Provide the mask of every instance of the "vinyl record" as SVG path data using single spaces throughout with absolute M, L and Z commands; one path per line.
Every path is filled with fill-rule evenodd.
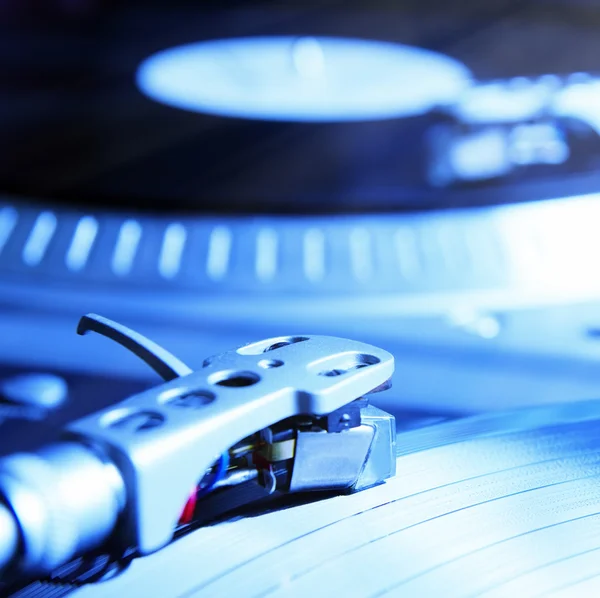
M 598 435 L 600 404 L 594 402 L 563 407 L 540 408 L 461 420 L 398 434 L 397 477 L 379 486 L 354 494 L 228 520 L 193 532 L 155 554 L 133 562 L 125 572 L 108 581 L 76 590 L 76 598 L 139 594 L 169 597 L 249 596 L 398 596 L 491 597 L 512 596 L 595 596 L 600 589 L 600 507 Z

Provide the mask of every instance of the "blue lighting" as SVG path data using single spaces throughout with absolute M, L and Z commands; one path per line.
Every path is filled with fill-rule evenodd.
M 136 76 L 138 88 L 145 94 L 156 101 L 185 110 L 224 116 L 277 121 L 321 122 L 377 120 L 422 114 L 434 106 L 454 102 L 470 82 L 469 72 L 463 65 L 446 56 L 417 48 L 386 42 L 339 38 L 283 37 L 258 37 L 207 41 L 171 48 L 150 56 L 139 66 Z

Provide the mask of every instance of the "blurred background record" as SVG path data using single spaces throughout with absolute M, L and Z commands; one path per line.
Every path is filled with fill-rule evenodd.
M 596 273 L 600 141 L 598 8 L 592 3 L 512 1 L 451 4 L 436 2 L 222 2 L 218 3 L 77 1 L 2 3 L 0 11 L 0 192 L 0 355 L 5 383 L 15 374 L 91 375 L 145 385 L 155 382 L 138 362 L 99 339 L 78 342 L 72 333 L 79 315 L 92 310 L 137 328 L 197 368 L 205 356 L 258 338 L 291 333 L 322 333 L 361 339 L 392 349 L 399 363 L 395 389 L 377 399 L 389 409 L 435 417 L 598 397 L 599 280 Z M 82 402 L 69 381 L 67 398 L 48 410 L 63 417 Z M 101 400 L 92 391 L 81 409 L 90 409 Z M 5 394 L 7 415 L 16 399 Z

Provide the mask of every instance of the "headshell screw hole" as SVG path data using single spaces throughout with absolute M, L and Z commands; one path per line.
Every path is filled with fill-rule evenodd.
M 244 387 L 251 386 L 260 381 L 260 377 L 253 372 L 247 371 L 225 370 L 226 371 L 217 372 L 208 377 L 209 383 L 225 387 Z
M 274 359 L 271 360 L 267 359 L 263 359 L 258 362 L 259 367 L 261 367 L 264 369 L 269 369 L 276 368 L 280 367 L 284 365 L 284 362 L 280 360 Z

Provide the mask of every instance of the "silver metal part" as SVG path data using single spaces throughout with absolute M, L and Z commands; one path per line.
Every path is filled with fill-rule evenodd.
M 297 415 L 321 416 L 330 414 L 390 380 L 394 366 L 392 355 L 373 346 L 338 338 L 301 336 L 272 338 L 209 358 L 199 372 L 188 373 L 187 366 L 133 331 L 92 314 L 81 319 L 79 333 L 94 329 L 133 350 L 170 381 L 69 425 L 62 440 L 30 454 L 21 453 L 0 459 L 0 570 L 10 563 L 26 574 L 42 575 L 104 543 L 117 530 L 123 543 L 146 555 L 168 543 L 173 536 L 191 488 L 195 487 L 218 457 L 243 440 L 283 420 Z M 364 487 L 387 477 L 393 469 L 386 460 L 393 441 L 393 417 L 366 408 L 362 425 L 339 432 L 297 432 L 291 483 L 292 491 Z M 255 469 L 230 472 L 217 486 L 236 485 L 257 478 Z M 273 491 L 277 478 L 271 471 Z
M 364 465 L 375 434 L 375 427 L 368 425 L 362 425 L 357 427 L 337 433 L 317 432 L 298 432 L 296 443 L 296 456 L 294 461 L 290 487 L 290 492 L 349 488 L 355 484 Z
M 122 480 L 114 465 L 102 461 L 89 447 L 72 442 L 64 442 L 50 445 L 33 454 L 19 453 L 0 459 L 0 491 L 14 512 L 22 539 L 22 550 L 20 555 L 19 568 L 23 571 L 34 574 L 45 574 L 76 556 L 102 544 L 114 530 L 119 515 L 125 505 L 125 494 Z
M 355 492 L 372 486 L 396 475 L 396 432 L 395 417 L 371 405 L 361 411 L 361 420 L 363 424 L 374 427 L 375 435 L 365 464 L 353 488 Z
M 59 407 L 66 401 L 68 394 L 67 382 L 61 377 L 53 374 L 31 372 L 10 377 L 0 382 L 0 397 L 13 403 L 46 409 L 53 409 Z
M 215 489 L 237 485 L 258 479 L 258 471 L 255 469 L 240 469 L 227 474 L 224 478 L 216 483 L 214 487 Z
M 82 419 L 70 426 L 68 431 L 103 448 L 121 471 L 129 499 L 135 501 L 135 508 L 127 509 L 128 541 L 144 554 L 154 551 L 170 541 L 190 491 L 219 454 L 249 435 L 291 416 L 305 414 L 322 415 L 333 411 L 379 386 L 391 377 L 394 367 L 393 356 L 382 349 L 363 343 L 333 337 L 307 336 L 269 339 L 218 355 L 206 361 L 203 369 L 132 397 L 115 406 Z M 266 358 L 281 361 L 281 367 L 266 369 L 258 364 Z M 334 377 L 327 374 L 334 370 L 338 372 Z
M 88 314 L 80 319 L 77 330 L 78 334 L 83 335 L 90 331 L 94 331 L 115 341 L 134 353 L 151 367 L 166 381 L 191 374 L 192 370 L 180 360 L 165 349 L 139 333 L 111 320 L 95 314 Z
M 0 573 L 13 560 L 17 553 L 19 541 L 19 529 L 12 513 L 1 501 L 0 503 Z

